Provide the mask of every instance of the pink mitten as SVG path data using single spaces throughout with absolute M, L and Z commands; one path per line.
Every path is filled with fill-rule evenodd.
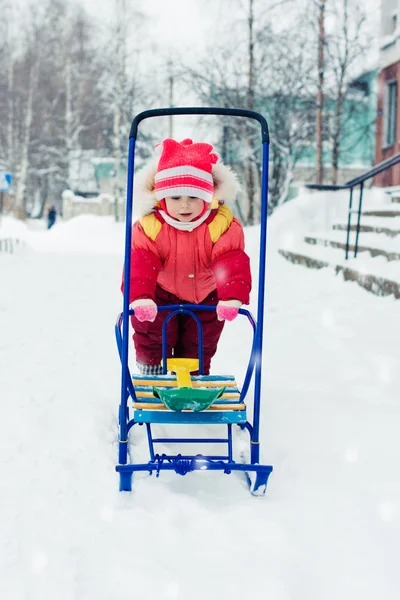
M 217 305 L 217 309 L 216 311 L 218 316 L 218 320 L 222 321 L 223 320 L 232 321 L 237 317 L 239 309 L 242 305 L 241 301 L 235 300 L 228 300 L 226 301 L 219 301 Z
M 130 304 L 130 308 L 134 310 L 134 315 L 140 322 L 149 321 L 153 322 L 157 315 L 157 305 L 153 300 L 149 299 L 138 299 Z

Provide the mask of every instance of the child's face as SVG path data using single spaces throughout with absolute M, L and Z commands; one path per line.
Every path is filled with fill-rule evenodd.
M 204 201 L 201 199 L 196 197 L 182 196 L 171 196 L 165 198 L 167 210 L 170 216 L 180 221 L 189 222 L 195 219 L 200 215 L 204 207 Z

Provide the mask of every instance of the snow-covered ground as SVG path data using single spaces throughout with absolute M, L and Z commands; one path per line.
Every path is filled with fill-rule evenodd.
M 263 462 L 274 466 L 265 498 L 252 498 L 240 474 L 197 472 L 184 477 L 164 472 L 159 479 L 144 474 L 136 477 L 132 493 L 119 494 L 116 474 L 120 369 L 112 328 L 121 305 L 119 288 L 125 227 L 105 217 L 80 217 L 47 230 L 2 219 L 3 235 L 13 227 L 26 244 L 13 255 L 0 253 L 0 393 L 2 412 L 0 423 L 0 597 L 9 600 L 170 600 L 240 600 L 251 597 L 286 600 L 398 600 L 400 594 L 398 559 L 400 552 L 400 372 L 399 367 L 400 303 L 391 297 L 379 298 L 325 269 L 318 272 L 290 264 L 275 251 L 283 234 L 296 233 L 310 216 L 294 202 L 279 209 L 270 221 L 261 439 Z M 213 367 L 215 372 L 233 372 L 242 380 L 247 362 L 249 334 L 243 322 L 227 323 Z M 258 232 L 256 227 L 245 231 L 254 268 L 257 262 Z M 141 429 L 134 438 L 133 453 L 144 458 L 146 443 Z

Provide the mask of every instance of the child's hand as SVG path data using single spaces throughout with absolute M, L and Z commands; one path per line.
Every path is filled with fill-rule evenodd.
M 218 301 L 216 313 L 217 311 L 218 320 L 222 321 L 223 320 L 232 321 L 237 317 L 239 309 L 242 305 L 241 301 L 236 300 L 232 300 L 222 301 Z
M 148 321 L 153 322 L 157 315 L 157 305 L 153 300 L 149 299 L 138 299 L 130 304 L 130 309 L 134 309 L 134 316 L 141 322 Z

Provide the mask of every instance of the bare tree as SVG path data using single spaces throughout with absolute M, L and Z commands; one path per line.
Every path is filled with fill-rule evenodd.
M 329 93 L 334 105 L 334 116 L 331 131 L 332 148 L 331 152 L 332 172 L 332 183 L 337 184 L 340 155 L 340 148 L 346 95 L 350 89 L 349 85 L 360 67 L 361 63 L 360 58 L 368 53 L 370 41 L 366 28 L 367 18 L 364 5 L 354 0 L 337 0 L 332 7 L 332 16 L 334 20 L 334 26 L 332 32 L 326 37 L 326 45 L 329 64 L 328 65 L 329 71 L 332 75 Z
M 25 207 L 27 186 L 31 161 L 30 146 L 33 134 L 35 96 L 38 89 L 40 62 L 41 58 L 40 52 L 38 19 L 30 8 L 30 18 L 29 29 L 26 33 L 30 51 L 23 56 L 16 66 L 16 79 L 19 83 L 17 102 L 13 99 L 13 103 L 19 108 L 17 117 L 16 111 L 12 113 L 13 123 L 8 129 L 12 129 L 13 139 L 12 143 L 13 153 L 15 148 L 15 190 L 14 201 L 11 208 L 19 218 L 24 218 L 26 214 Z
M 7 48 L 6 52 L 7 60 L 7 85 L 8 107 L 7 139 L 7 161 L 10 169 L 13 169 L 14 165 L 14 109 L 13 100 L 14 78 L 14 63 L 13 40 L 13 36 L 12 27 L 14 22 L 13 15 L 13 5 L 8 5 L 6 10 L 7 28 Z
M 19 218 L 23 218 L 26 214 L 25 209 L 25 196 L 28 177 L 28 172 L 30 164 L 30 158 L 29 149 L 32 133 L 33 111 L 34 95 L 36 91 L 38 83 L 38 79 L 39 61 L 38 56 L 35 56 L 33 61 L 30 66 L 26 104 L 24 109 L 25 115 L 23 123 L 23 129 L 20 147 L 19 156 L 20 161 L 16 179 L 17 178 L 14 210 Z
M 97 100 L 101 92 L 100 81 L 101 68 L 99 54 L 92 41 L 93 34 L 92 25 L 83 10 L 62 0 L 52 0 L 48 6 L 45 15 L 40 22 L 40 57 L 39 84 L 34 103 L 35 119 L 30 150 L 31 158 L 29 174 L 31 188 L 36 192 L 31 195 L 27 210 L 30 214 L 41 216 L 47 203 L 56 204 L 61 210 L 61 193 L 68 186 L 72 151 L 82 150 L 95 147 L 99 142 L 97 132 L 101 118 L 102 105 Z
M 19 212 L 25 211 L 31 215 L 41 216 L 46 203 L 57 204 L 61 202 L 61 193 L 68 186 L 71 153 L 75 151 L 96 150 L 100 155 L 113 153 L 115 157 L 115 170 L 116 196 L 120 195 L 123 184 L 118 177 L 125 165 L 129 124 L 134 113 L 153 100 L 155 95 L 149 84 L 141 87 L 138 42 L 134 47 L 128 38 L 127 25 L 133 23 L 135 27 L 143 21 L 137 10 L 138 2 L 133 9 L 122 0 L 118 0 L 119 11 L 118 26 L 110 28 L 109 23 L 105 24 L 101 36 L 97 37 L 93 22 L 83 8 L 70 0 L 48 0 L 31 10 L 25 7 L 19 18 L 11 19 L 15 7 L 11 0 L 0 0 L 0 8 L 6 17 L 0 23 L 0 66 L 4 75 L 0 83 L 0 160 L 13 171 Z M 146 136 L 137 146 L 146 154 L 148 142 Z M 14 35 L 11 24 L 19 28 Z
M 15 73 L 17 63 L 20 58 L 21 50 L 20 41 L 23 37 L 28 35 L 28 29 L 22 14 L 16 5 L 10 0 L 1 0 L 0 7 L 3 18 L 0 24 L 0 68 L 4 76 L 0 84 L 0 159 L 2 163 L 11 173 L 15 173 L 16 167 L 16 147 L 18 131 L 15 127 L 16 81 Z
M 126 5 L 125 0 L 116 0 L 116 18 L 115 41 L 115 62 L 116 70 L 115 89 L 114 108 L 113 131 L 113 148 L 115 164 L 114 169 L 114 210 L 115 220 L 119 221 L 118 204 L 122 191 L 119 175 L 120 171 L 122 150 L 121 147 L 121 122 L 124 116 L 124 108 L 122 104 L 126 97 L 125 89 L 126 81 L 126 32 L 125 28 L 126 18 Z
M 316 171 L 317 173 L 316 180 L 318 184 L 322 184 L 324 179 L 323 164 L 323 117 L 324 95 L 324 76 L 325 62 L 324 58 L 325 38 L 325 10 L 326 4 L 325 0 L 321 0 L 318 2 L 314 0 L 319 10 L 318 21 L 318 73 L 316 113 Z
M 248 13 L 248 78 L 247 101 L 247 108 L 250 110 L 254 110 L 254 98 L 255 94 L 254 83 L 254 13 L 253 0 L 249 0 Z M 254 154 L 254 143 L 251 128 L 247 128 L 247 140 L 249 152 L 247 159 L 246 177 L 247 181 L 248 201 L 248 208 L 247 221 L 250 225 L 254 225 L 255 182 L 255 178 L 253 158 Z
M 145 19 L 139 9 L 141 4 L 132 6 L 124 0 L 114 0 L 115 6 L 115 21 L 111 27 L 107 26 L 110 40 L 109 49 L 104 48 L 105 55 L 108 55 L 108 66 L 105 71 L 109 80 L 104 82 L 103 102 L 107 105 L 107 109 L 110 119 L 110 123 L 105 125 L 105 129 L 112 143 L 112 151 L 114 158 L 114 183 L 113 187 L 115 220 L 119 220 L 118 203 L 124 192 L 125 183 L 121 178 L 121 170 L 126 166 L 127 160 L 126 153 L 129 128 L 133 113 L 138 110 L 144 94 L 140 84 L 140 62 L 141 54 L 138 43 L 134 44 L 128 37 L 128 32 L 135 31 L 135 39 L 139 39 L 139 31 Z
M 296 19 L 297 31 L 295 38 L 291 34 L 291 24 L 284 28 L 280 25 L 275 32 L 272 25 L 275 21 L 260 3 L 255 13 L 255 1 L 248 3 L 247 34 L 241 38 L 235 34 L 234 44 L 224 46 L 213 52 L 211 58 L 190 74 L 203 102 L 217 106 L 233 106 L 253 109 L 265 115 L 268 121 L 271 141 L 269 191 L 269 211 L 286 199 L 296 161 L 301 157 L 305 144 L 311 145 L 315 134 L 315 101 L 312 97 L 312 73 L 313 59 L 307 18 L 298 14 Z M 259 129 L 240 120 L 231 124 L 221 120 L 221 136 L 220 141 L 225 159 L 234 167 L 245 185 L 245 193 L 236 209 L 245 224 L 257 223 L 260 215 L 259 196 L 262 157 L 259 141 Z

